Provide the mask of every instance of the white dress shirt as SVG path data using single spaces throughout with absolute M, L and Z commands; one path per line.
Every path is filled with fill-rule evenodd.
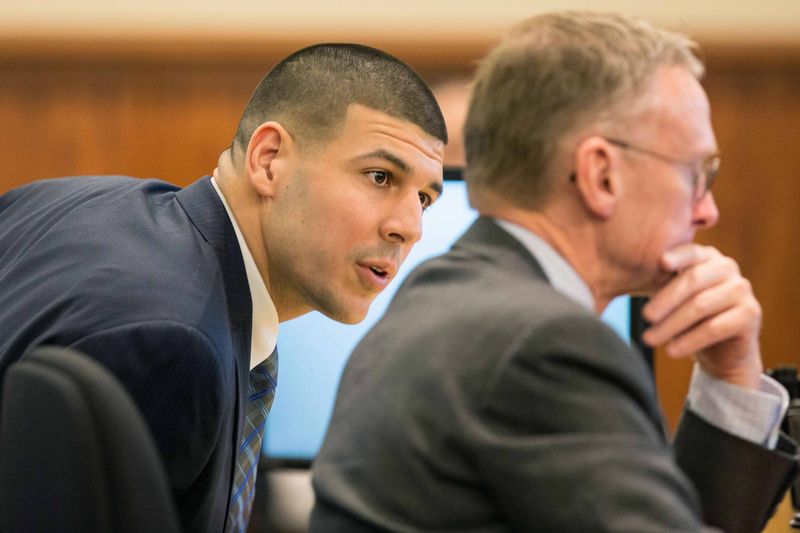
M 708 374 L 699 365 L 695 364 L 687 398 L 689 407 L 695 413 L 718 428 L 748 441 L 774 448 L 777 441 L 781 422 L 789 403 L 788 391 L 769 376 L 762 375 L 759 389 L 748 389 L 727 383 Z M 588 286 L 567 261 L 551 246 L 541 238 L 527 229 L 505 220 L 494 221 L 518 240 L 537 260 L 554 289 L 594 313 L 594 299 Z
M 250 366 L 251 370 L 270 356 L 275 348 L 278 334 L 278 318 L 277 311 L 272 301 L 246 242 L 222 192 L 212 176 L 211 181 L 225 208 L 234 229 L 241 252 L 249 286 L 252 304 L 252 326 L 250 360 Z

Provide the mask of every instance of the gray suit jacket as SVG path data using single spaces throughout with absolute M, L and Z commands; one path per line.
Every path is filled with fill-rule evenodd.
M 796 447 L 784 442 L 785 451 L 771 452 L 721 432 L 687 411 L 676 439 L 676 456 L 665 438 L 653 380 L 646 363 L 595 316 L 553 289 L 531 253 L 489 219 L 479 219 L 446 255 L 427 262 L 409 276 L 384 317 L 355 350 L 344 373 L 328 435 L 313 468 L 317 505 L 312 516 L 312 531 L 392 530 L 397 531 L 697 531 L 706 523 L 732 531 L 753 531 L 763 524 L 797 468 Z

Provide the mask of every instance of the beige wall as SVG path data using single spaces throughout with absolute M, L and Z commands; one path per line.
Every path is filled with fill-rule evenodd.
M 298 0 L 287 2 L 256 0 L 75 0 L 56 2 L 49 0 L 1 0 L 0 5 L 0 41 L 35 36 L 40 39 L 91 38 L 121 39 L 176 38 L 193 38 L 199 35 L 208 40 L 241 39 L 296 39 L 300 34 L 316 40 L 329 38 L 372 39 L 376 37 L 407 39 L 471 35 L 479 39 L 493 39 L 502 29 L 526 16 L 541 11 L 570 8 L 618 11 L 643 17 L 668 28 L 689 33 L 699 40 L 783 44 L 800 42 L 800 1 L 796 0 L 657 0 L 606 0 L 602 1 L 574 0 L 503 0 L 495 2 L 468 0 L 340 0 Z

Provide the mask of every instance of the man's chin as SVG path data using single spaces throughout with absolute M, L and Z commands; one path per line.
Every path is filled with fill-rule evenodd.
M 342 301 L 335 309 L 330 308 L 322 309 L 317 309 L 322 313 L 333 320 L 345 324 L 352 325 L 357 324 L 363 321 L 368 313 L 371 304 L 374 299 L 370 299 L 368 302 L 348 305 Z
M 333 318 L 338 322 L 349 325 L 354 325 L 359 323 L 363 321 L 366 316 L 366 313 L 356 315 L 349 315 L 339 318 Z
M 658 271 L 657 273 L 651 274 L 648 278 L 643 280 L 628 292 L 634 296 L 642 296 L 651 297 L 669 283 L 675 276 L 675 274 L 662 271 Z

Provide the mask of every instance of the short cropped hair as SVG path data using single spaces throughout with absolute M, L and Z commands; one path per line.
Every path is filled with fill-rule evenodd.
M 467 166 L 466 176 L 473 205 L 479 208 L 488 195 L 502 198 L 522 207 L 534 209 L 543 205 L 554 183 L 551 169 L 558 154 L 559 143 L 564 136 L 603 120 L 623 120 L 632 106 L 644 93 L 657 68 L 664 66 L 683 66 L 699 79 L 704 73 L 703 64 L 695 54 L 697 45 L 685 36 L 653 27 L 646 22 L 615 14 L 572 11 L 535 16 L 514 27 L 503 41 L 479 64 L 464 131 Z
M 447 132 L 441 111 L 429 87 L 415 71 L 395 57 L 376 49 L 362 45 L 333 43 L 313 45 L 295 52 L 273 67 L 256 88 L 241 118 L 233 143 L 233 152 L 245 153 L 253 132 L 263 123 L 272 120 L 279 122 L 301 141 L 324 142 L 333 137 L 338 127 L 342 126 L 349 104 L 359 104 L 418 125 L 422 130 L 447 144 Z

